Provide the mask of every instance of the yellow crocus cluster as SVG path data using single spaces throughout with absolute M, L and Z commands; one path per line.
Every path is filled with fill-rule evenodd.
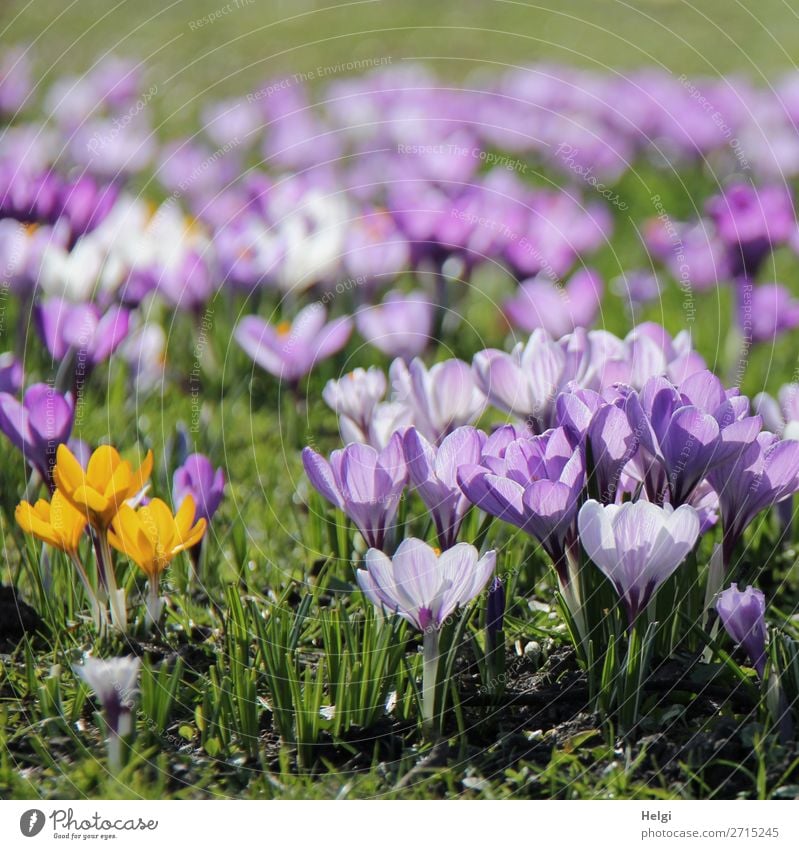
M 85 470 L 66 444 L 58 446 L 53 476 L 56 487 L 49 502 L 41 498 L 34 506 L 26 501 L 20 502 L 15 513 L 17 522 L 25 532 L 66 553 L 73 561 L 99 615 L 99 623 L 105 621 L 106 604 L 110 601 L 112 622 L 123 631 L 126 625 L 124 590 L 117 590 L 111 547 L 128 556 L 147 575 L 149 586 L 148 619 L 157 599 L 160 574 L 177 554 L 199 543 L 206 529 L 205 518 L 194 523 L 195 503 L 189 495 L 174 516 L 165 502 L 157 498 L 136 509 L 135 501 L 144 491 L 152 472 L 153 456 L 150 450 L 137 470 L 112 446 L 104 445 L 93 451 Z M 97 585 L 94 589 L 78 556 L 79 542 L 88 524 L 92 529 L 97 551 Z

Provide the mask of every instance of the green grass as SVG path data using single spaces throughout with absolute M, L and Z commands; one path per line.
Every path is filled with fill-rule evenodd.
M 696 634 L 683 634 L 674 654 L 692 670 L 678 688 L 669 688 L 669 664 L 657 667 L 667 684 L 646 691 L 636 734 L 622 734 L 615 718 L 589 714 L 550 571 L 541 553 L 509 527 L 494 522 L 487 537 L 500 549 L 499 571 L 516 575 L 506 624 L 508 684 L 506 702 L 485 696 L 485 671 L 479 664 L 481 609 L 464 622 L 449 658 L 458 686 L 444 689 L 443 740 L 425 743 L 419 724 L 420 639 L 405 628 L 380 627 L 353 586 L 353 531 L 311 492 L 302 472 L 298 449 L 311 440 L 323 452 L 338 446 L 336 421 L 319 396 L 326 380 L 346 368 L 375 362 L 354 340 L 338 361 L 325 364 L 292 395 L 256 369 L 230 340 L 242 303 L 220 297 L 211 305 L 208 340 L 201 357 L 201 428 L 191 433 L 192 398 L 186 377 L 194 366 L 198 324 L 186 316 L 160 315 L 170 329 L 166 388 L 143 398 L 132 395 L 122 365 L 99 369 L 89 385 L 80 435 L 92 443 L 111 441 L 124 452 L 152 446 L 156 456 L 154 492 L 167 498 L 180 434 L 227 469 L 230 488 L 209 535 L 200 583 L 189 582 L 187 561 L 176 561 L 165 578 L 170 600 L 164 634 L 151 639 L 142 632 L 141 576 L 119 559 L 120 578 L 128 587 L 135 620 L 129 638 L 97 638 L 86 620 L 82 592 L 59 557 L 43 570 L 38 546 L 23 538 L 11 517 L 25 484 L 22 460 L 6 448 L 0 474 L 0 527 L 4 556 L 0 583 L 13 585 L 42 618 L 44 631 L 4 647 L 0 659 L 0 798 L 359 798 L 638 798 L 776 797 L 795 795 L 799 782 L 795 743 L 780 744 L 765 702 L 726 644 L 711 646 L 714 661 L 703 673 L 688 662 L 702 644 Z M 441 4 L 422 3 L 280 4 L 256 0 L 197 30 L 188 24 L 225 5 L 216 0 L 185 3 L 12 1 L 0 13 L 2 42 L 34 42 L 43 86 L 58 74 L 85 69 L 105 49 L 146 59 L 159 88 L 155 109 L 164 134 L 194 130 L 197 112 L 207 98 L 249 91 L 267 78 L 369 57 L 418 58 L 452 79 L 547 59 L 619 70 L 654 63 L 688 75 L 739 71 L 756 79 L 789 69 L 799 47 L 799 26 L 793 5 L 767 0 L 754 11 L 732 2 L 563 2 L 554 9 L 512 2 Z M 675 220 L 692 216 L 715 187 L 712 178 L 698 167 L 674 176 L 644 166 L 626 175 L 616 188 L 630 209 L 617 215 L 613 241 L 591 260 L 607 279 L 648 262 L 635 225 L 656 213 L 650 197 L 658 192 Z M 122 774 L 109 775 L 96 705 L 70 669 L 87 649 L 104 656 L 134 651 L 146 658 L 134 736 Z M 797 639 L 795 612 L 799 596 L 795 547 L 773 553 L 775 536 L 769 521 L 750 534 L 744 562 L 775 604 L 771 620 Z M 504 329 L 488 304 L 510 291 L 509 282 L 482 269 L 474 286 L 457 294 L 465 328 L 448 341 L 452 353 L 468 359 L 482 345 L 505 345 Z M 754 351 L 743 380 L 742 391 L 776 390 L 798 367 L 794 335 Z M 722 371 L 729 293 L 720 291 L 696 295 L 695 344 L 710 364 Z M 684 327 L 682 296 L 673 282 L 641 318 L 659 321 L 674 333 Z M 797 289 L 797 258 L 781 252 L 763 274 Z M 623 335 L 630 321 L 619 298 L 607 296 L 599 324 Z M 25 370 L 44 379 L 54 371 L 29 338 Z M 430 528 L 412 496 L 402 504 L 412 532 L 423 536 Z M 15 345 L 12 330 L 29 319 L 12 305 L 0 351 Z M 279 306 L 267 298 L 245 308 L 269 317 Z M 665 602 L 681 589 L 676 580 L 662 592 Z M 477 535 L 475 516 L 463 538 Z

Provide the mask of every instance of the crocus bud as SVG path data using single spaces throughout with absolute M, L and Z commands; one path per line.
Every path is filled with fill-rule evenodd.
M 720 593 L 716 604 L 716 608 L 724 628 L 733 640 L 742 647 L 752 662 L 761 680 L 764 673 L 766 658 L 765 596 L 761 591 L 749 586 L 743 592 L 738 589 L 737 584 L 733 583 L 728 589 Z
M 495 576 L 488 590 L 487 606 L 486 609 L 486 629 L 489 634 L 494 635 L 503 631 L 503 627 L 505 608 L 506 603 L 505 592 L 501 579 Z
M 82 666 L 73 667 L 75 673 L 93 690 L 101 705 L 108 733 L 109 766 L 114 773 L 121 765 L 120 738 L 128 735 L 132 729 L 132 711 L 141 661 L 134 657 L 123 657 L 106 660 L 90 657 L 86 657 Z

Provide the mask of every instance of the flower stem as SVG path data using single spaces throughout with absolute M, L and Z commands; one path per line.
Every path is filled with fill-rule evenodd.
M 146 600 L 146 624 L 148 631 L 157 624 L 160 618 L 161 610 L 160 587 L 159 575 L 156 574 L 148 578 L 148 590 Z
M 423 685 L 422 698 L 423 726 L 425 734 L 432 735 L 434 729 L 435 707 L 435 699 L 439 658 L 439 632 L 437 628 L 430 627 L 425 630 L 423 638 Z
M 110 730 L 107 741 L 108 757 L 108 765 L 109 771 L 113 774 L 117 774 L 121 768 L 121 738 L 117 731 Z
M 124 589 L 122 593 L 123 598 L 120 598 L 120 592 L 117 587 L 112 554 L 106 531 L 97 533 L 98 544 L 98 554 L 102 562 L 102 568 L 108 593 L 110 604 L 111 619 L 112 623 L 119 631 L 124 632 L 127 626 L 127 613 L 124 598 Z

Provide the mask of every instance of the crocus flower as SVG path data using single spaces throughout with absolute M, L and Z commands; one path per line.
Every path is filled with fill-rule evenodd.
M 799 384 L 791 383 L 780 388 L 776 399 L 766 393 L 760 393 L 753 398 L 753 405 L 755 412 L 761 416 L 766 429 L 785 439 L 799 439 Z
M 753 285 L 748 279 L 736 282 L 740 301 L 739 308 L 739 320 L 744 337 L 755 343 L 762 342 L 771 342 L 786 332 L 799 326 L 799 300 L 794 298 L 786 287 L 776 283 L 766 283 Z
M 477 387 L 474 374 L 466 363 L 454 358 L 435 364 L 428 370 L 420 359 L 415 358 L 408 367 L 402 359 L 393 360 L 390 372 L 395 399 L 409 406 L 415 426 L 428 440 L 438 443 L 448 434 L 460 426 L 471 424 L 485 408 L 486 399 Z
M 400 432 L 395 432 L 386 447 L 379 451 L 368 445 L 353 443 L 340 450 L 333 451 L 329 461 L 309 447 L 304 448 L 302 455 L 305 470 L 311 483 L 328 501 L 341 510 L 353 521 L 370 547 L 381 548 L 386 544 L 408 476 Z
M 195 504 L 192 495 L 188 494 L 182 501 L 177 513 L 173 516 L 169 507 L 161 499 L 155 498 L 136 510 L 126 504 L 122 505 L 113 520 L 108 539 L 112 546 L 135 562 L 148 577 L 147 613 L 148 623 L 152 624 L 158 621 L 161 608 L 159 593 L 160 576 L 177 554 L 198 544 L 202 538 L 207 526 L 206 518 L 195 519 Z
M 741 592 L 734 582 L 730 587 L 719 594 L 716 604 L 716 608 L 723 626 L 731 638 L 744 649 L 761 679 L 765 671 L 766 654 L 765 596 L 761 591 L 750 586 Z
M 732 274 L 753 277 L 771 248 L 788 240 L 796 228 L 796 221 L 791 194 L 784 186 L 773 185 L 757 188 L 744 182 L 737 182 L 729 187 L 721 194 L 708 201 L 707 208 L 721 239 L 727 247 Z
M 511 325 L 529 334 L 538 328 L 543 328 L 554 337 L 558 338 L 572 331 L 578 326 L 589 327 L 593 324 L 600 304 L 603 287 L 602 280 L 595 271 L 587 268 L 576 272 L 565 286 L 543 274 L 521 283 L 517 294 L 503 305 L 504 312 Z
M 126 593 L 124 588 L 117 588 L 115 571 L 109 543 L 108 530 L 117 513 L 126 502 L 142 495 L 152 470 L 153 460 L 152 450 L 148 452 L 138 470 L 134 471 L 129 461 L 123 461 L 114 447 L 106 445 L 100 446 L 91 455 L 85 469 L 66 444 L 60 444 L 57 450 L 53 477 L 59 491 L 72 506 L 86 517 L 93 530 L 99 581 L 97 594 L 101 604 L 110 601 L 112 623 L 123 632 L 127 627 Z
M 0 394 L 6 394 L 15 395 L 21 387 L 23 378 L 22 366 L 14 354 L 9 351 L 0 355 Z
M 590 499 L 581 508 L 578 517 L 579 539 L 587 555 L 612 583 L 623 603 L 631 627 L 656 591 L 673 573 L 693 548 L 699 536 L 700 524 L 696 511 L 688 505 L 682 505 L 675 510 L 669 505 L 660 506 L 646 501 L 627 502 L 622 505 L 604 505 Z
M 438 555 L 431 546 L 420 540 L 410 537 L 402 542 L 391 559 L 380 550 L 370 548 L 365 557 L 365 568 L 357 571 L 356 577 L 362 591 L 376 607 L 387 613 L 396 613 L 422 632 L 439 629 L 456 609 L 465 605 L 484 589 L 495 567 L 496 551 L 488 551 L 480 558 L 476 547 L 462 542 Z
M 799 440 L 780 440 L 773 434 L 763 431 L 741 451 L 709 472 L 708 480 L 717 492 L 724 531 L 723 544 L 725 566 L 730 566 L 734 548 L 746 528 L 761 511 L 787 498 L 799 489 Z
M 569 583 L 567 554 L 576 537 L 575 521 L 579 504 L 579 498 L 585 483 L 585 472 L 582 451 L 576 450 L 564 428 L 555 428 L 537 437 L 516 439 L 504 447 L 501 458 L 489 456 L 487 442 L 480 464 L 461 463 L 457 471 L 457 479 L 464 493 L 472 503 L 489 514 L 512 524 L 539 540 L 552 560 L 563 586 Z
M 568 350 L 563 343 L 553 340 L 545 330 L 536 329 L 526 344 L 518 343 L 510 354 L 494 349 L 487 349 L 475 355 L 473 365 L 477 385 L 491 403 L 499 409 L 528 421 L 536 432 L 542 432 L 552 424 L 555 399 L 559 391 L 570 381 L 578 379 L 585 369 L 586 351 Z
M 663 378 L 651 378 L 639 393 L 629 393 L 625 405 L 630 424 L 650 462 L 646 466 L 645 483 L 651 501 L 662 501 L 666 488 L 674 506 L 685 502 L 702 479 L 715 467 L 735 457 L 756 437 L 761 425 L 760 417 L 747 417 L 748 401 L 740 396 L 729 397 L 718 379 L 708 371 L 694 373 L 679 385 L 679 389 Z
M 74 672 L 93 690 L 101 705 L 108 733 L 109 766 L 114 773 L 121 767 L 121 739 L 129 734 L 133 728 L 132 711 L 138 686 L 138 679 L 141 660 L 137 657 L 123 657 L 104 660 L 86 656 L 82 665 L 73 667 Z
M 433 325 L 434 306 L 423 292 L 414 292 L 406 295 L 399 292 L 390 292 L 381 304 L 362 308 L 357 312 L 355 320 L 358 331 L 365 340 L 389 357 L 401 357 L 407 361 L 421 353 L 430 342 Z
M 82 174 L 73 182 L 65 182 L 61 188 L 59 201 L 60 205 L 60 217 L 68 222 L 71 236 L 73 240 L 97 228 L 112 210 L 119 196 L 119 188 L 113 181 L 101 185 L 91 174 Z
M 67 441 L 73 425 L 74 409 L 70 395 L 63 396 L 47 384 L 33 384 L 25 393 L 21 403 L 8 393 L 0 393 L 0 429 L 52 489 L 53 482 L 53 464 L 55 460 L 57 446 Z
M 72 506 L 60 492 L 56 489 L 50 502 L 40 498 L 34 506 L 24 500 L 15 509 L 15 517 L 22 530 L 69 555 L 76 555 L 80 541 L 88 523 L 86 515 Z
M 446 437 L 438 448 L 430 444 L 418 430 L 412 427 L 406 431 L 403 440 L 404 451 L 411 484 L 415 487 L 433 518 L 441 548 L 446 549 L 454 546 L 462 522 L 471 504 L 458 485 L 457 472 L 460 464 L 479 464 L 485 436 L 482 432 L 470 427 L 459 428 Z
M 49 545 L 64 552 L 70 559 L 83 585 L 92 608 L 92 613 L 97 629 L 102 630 L 105 626 L 105 615 L 104 603 L 98 596 L 79 557 L 78 548 L 88 523 L 86 515 L 72 506 L 59 490 L 54 490 L 50 503 L 41 498 L 33 505 L 26 501 L 22 501 L 15 510 L 15 518 L 22 530 Z
M 495 568 L 496 552 L 492 550 L 480 557 L 476 548 L 466 543 L 460 543 L 438 555 L 432 547 L 414 537 L 402 542 L 391 559 L 375 548 L 370 548 L 365 557 L 365 569 L 359 569 L 356 575 L 359 586 L 365 595 L 379 610 L 399 615 L 424 634 L 423 702 L 423 722 L 428 733 L 432 728 L 435 711 L 435 694 L 439 652 L 439 630 L 456 609 L 465 605 L 483 590 Z
M 311 371 L 314 366 L 341 349 L 346 343 L 351 333 L 352 323 L 350 318 L 342 317 L 326 324 L 327 312 L 324 306 L 317 302 L 305 307 L 290 324 L 284 322 L 275 328 L 256 316 L 248 316 L 241 320 L 234 331 L 235 339 L 248 355 L 261 367 L 279 379 L 294 383 Z
M 135 472 L 129 461 L 122 459 L 116 449 L 108 445 L 99 446 L 91 455 L 85 471 L 66 444 L 60 444 L 57 450 L 55 467 L 53 474 L 56 485 L 65 498 L 79 511 L 86 516 L 94 529 L 104 535 L 122 505 L 139 494 L 145 487 L 152 471 L 153 459 L 152 451 L 148 451 L 140 467 Z
M 73 304 L 61 298 L 52 298 L 36 306 L 35 319 L 40 335 L 53 359 L 62 360 L 71 350 L 75 351 L 78 365 L 94 366 L 108 359 L 128 335 L 130 315 L 126 309 L 114 306 L 103 314 L 94 304 Z
M 215 469 L 207 457 L 197 453 L 188 456 L 182 465 L 173 474 L 173 502 L 180 508 L 188 496 L 192 497 L 196 508 L 195 519 L 203 519 L 209 524 L 218 508 L 223 496 L 225 485 L 225 474 L 222 468 Z
M 322 397 L 330 408 L 337 414 L 342 437 L 345 443 L 354 441 L 369 442 L 369 430 L 375 408 L 385 395 L 387 384 L 385 373 L 380 368 L 373 366 L 366 370 L 358 367 L 340 379 L 328 381 L 322 393 Z

